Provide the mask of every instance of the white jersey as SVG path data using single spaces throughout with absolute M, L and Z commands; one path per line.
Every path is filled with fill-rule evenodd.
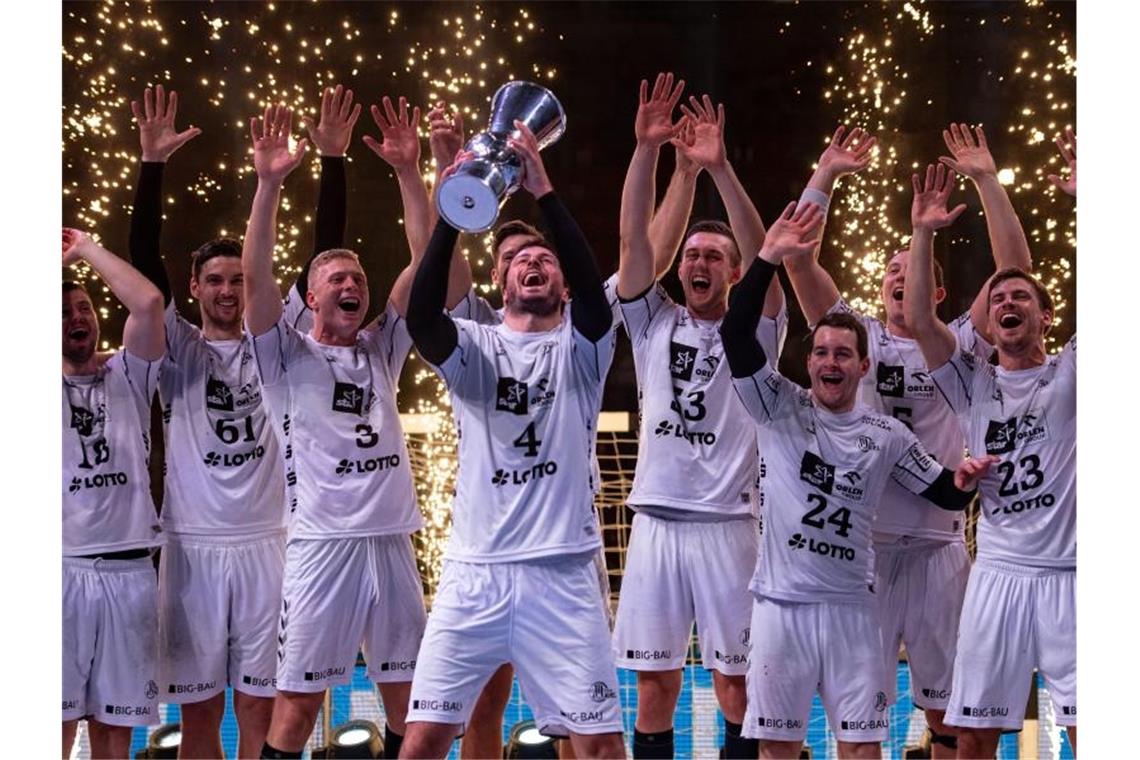
M 939 477 L 943 468 L 927 454 L 920 441 L 900 421 L 875 413 L 861 405 L 846 413 L 832 413 L 816 405 L 809 391 L 778 374 L 768 363 L 751 377 L 734 379 L 734 386 L 749 414 L 759 427 L 761 491 L 765 520 L 761 549 L 750 589 L 759 596 L 794 602 L 856 602 L 871 599 L 874 577 L 872 526 L 878 503 L 889 478 L 915 494 L 923 492 Z
M 279 443 L 262 397 L 260 381 L 254 363 L 251 337 L 245 333 L 240 340 L 207 340 L 199 329 L 181 317 L 171 302 L 165 316 L 167 350 L 158 391 L 162 400 L 166 450 L 165 485 L 162 518 L 164 529 L 175 532 L 221 535 L 251 534 L 282 529 L 287 521 L 284 491 L 285 478 Z
M 991 467 L 980 483 L 982 517 L 978 529 L 977 560 L 993 560 L 1034 567 L 1073 568 L 1076 564 L 1076 340 L 1075 335 L 1059 354 L 1049 357 L 1042 366 L 1012 372 L 980 361 L 971 353 L 959 351 L 932 373 L 939 390 L 958 415 L 971 453 L 999 455 L 1001 462 Z
M 828 312 L 847 312 L 859 319 L 868 333 L 868 352 L 871 368 L 861 383 L 860 398 L 863 404 L 880 413 L 898 419 L 914 432 L 930 454 L 945 467 L 955 470 L 964 458 L 965 443 L 953 411 L 937 391 L 917 341 L 893 335 L 880 320 L 854 311 L 840 299 Z M 880 501 L 874 531 L 887 541 L 901 535 L 946 540 L 964 541 L 965 513 L 943 510 L 915 496 L 893 482 L 888 484 Z M 986 361 L 994 350 L 975 329 L 968 311 L 948 325 L 962 350 L 970 351 Z
M 593 510 L 594 472 L 592 462 L 597 418 L 605 375 L 612 360 L 615 334 L 612 329 L 595 344 L 582 336 L 573 328 L 568 312 L 560 325 L 551 331 L 536 333 L 517 332 L 502 324 L 492 327 L 456 318 L 458 346 L 438 368 L 449 389 L 458 437 L 459 467 L 447 558 L 471 563 L 500 563 L 594 551 L 602 544 Z
M 732 389 L 732 379 L 719 333 L 720 321 L 696 320 L 685 307 L 672 301 L 659 283 L 638 298 L 621 304 L 621 312 L 631 341 L 638 384 L 640 419 L 638 454 L 633 485 L 627 501 L 634 509 L 665 507 L 673 517 L 701 519 L 748 518 L 752 515 L 752 497 L 757 476 L 756 430 Z M 761 318 L 756 336 L 768 357 L 775 363 L 786 334 L 786 310 L 782 310 L 776 319 Z
M 313 322 L 313 314 L 305 302 L 305 294 L 300 293 L 296 284 L 290 286 L 283 301 L 283 317 L 288 324 L 303 335 L 311 333 Z
M 253 339 L 255 359 L 270 406 L 283 428 L 284 457 L 292 516 L 290 538 L 335 538 L 411 533 L 422 528 L 405 441 L 396 404 L 399 375 L 411 345 L 405 324 L 390 303 L 384 313 L 368 327 L 359 332 L 355 346 L 325 345 L 289 326 L 284 315 L 272 329 Z
M 102 364 L 94 375 L 62 376 L 63 455 L 62 460 L 62 528 L 64 557 L 77 557 L 159 546 L 164 542 L 157 514 L 151 495 L 148 467 L 149 452 L 150 403 L 158 383 L 161 361 L 147 362 L 122 349 Z

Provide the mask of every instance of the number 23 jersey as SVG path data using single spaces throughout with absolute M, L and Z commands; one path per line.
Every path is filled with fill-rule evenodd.
M 992 454 L 1001 458 L 979 483 L 982 515 L 979 525 L 977 559 L 1004 561 L 1026 566 L 1072 568 L 1076 563 L 1076 340 L 1075 335 L 1060 353 L 1048 358 L 1041 366 L 1012 372 L 983 362 L 969 352 L 958 351 L 932 374 L 937 386 L 960 419 L 972 455 Z
M 875 413 L 861 404 L 849 412 L 833 413 L 816 405 L 810 392 L 780 375 L 767 364 L 752 376 L 734 379 L 734 385 L 745 407 L 759 427 L 761 493 L 763 497 L 765 526 L 759 560 L 749 589 L 761 596 L 796 602 L 855 602 L 872 598 L 874 575 L 872 525 L 880 497 L 889 479 L 918 495 L 937 480 L 943 469 L 927 452 L 912 432 L 898 420 Z

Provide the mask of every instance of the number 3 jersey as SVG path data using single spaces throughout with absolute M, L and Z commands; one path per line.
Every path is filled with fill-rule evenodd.
M 162 519 L 165 529 L 176 532 L 237 535 L 279 530 L 287 523 L 284 489 L 285 479 L 280 447 L 266 407 L 254 361 L 252 341 L 247 333 L 239 340 L 207 340 L 200 330 L 183 319 L 171 303 L 166 310 L 167 357 L 164 361 L 159 391 L 162 402 L 166 449 L 165 486 Z
M 845 413 L 833 413 L 815 405 L 809 392 L 777 373 L 767 363 L 751 377 L 734 379 L 734 385 L 745 408 L 759 427 L 760 480 L 765 522 L 761 550 L 750 588 L 757 595 L 794 602 L 855 601 L 870 599 L 874 577 L 872 525 L 879 500 L 889 479 L 918 495 L 934 483 L 943 469 L 900 421 L 876 413 L 861 405 Z
M 882 321 L 855 311 L 842 299 L 828 311 L 852 313 L 864 326 L 868 335 L 868 353 L 872 366 L 860 384 L 860 401 L 875 411 L 897 419 L 911 429 L 935 459 L 945 467 L 955 469 L 965 457 L 965 442 L 954 413 L 937 390 L 917 341 L 893 335 Z M 944 540 L 963 540 L 965 513 L 943 510 L 925 501 L 918 501 L 903 488 L 892 482 L 887 485 L 879 504 L 875 527 L 876 534 L 901 535 Z M 970 351 L 985 361 L 994 349 L 975 331 L 968 311 L 948 325 L 962 350 Z
M 573 329 L 568 310 L 560 325 L 549 332 L 517 332 L 502 324 L 490 326 L 455 318 L 459 345 L 437 369 L 449 388 L 458 437 L 459 466 L 447 558 L 475 563 L 511 562 L 594 551 L 602 544 L 593 511 L 593 446 L 605 375 L 613 358 L 615 332 L 611 329 L 595 344 Z
M 1048 358 L 1042 366 L 1012 372 L 983 362 L 969 352 L 956 351 L 947 363 L 932 372 L 936 385 L 959 417 L 971 452 L 978 456 L 989 454 L 1001 457 L 980 482 L 982 516 L 978 529 L 977 559 L 1003 561 L 1025 566 L 1070 568 L 1076 566 L 1076 340 L 1075 335 L 1060 353 Z
M 325 345 L 291 327 L 286 314 L 267 332 L 253 339 L 257 368 L 276 420 L 282 425 L 286 479 L 292 511 L 290 538 L 334 538 L 413 533 L 422 527 L 405 442 L 396 403 L 399 374 L 412 344 L 404 323 L 390 303 L 374 323 L 359 332 L 354 346 Z
M 672 514 L 681 511 L 693 520 L 751 516 L 751 496 L 755 488 L 757 455 L 755 427 L 746 417 L 734 392 L 719 332 L 720 321 L 696 321 L 684 306 L 674 303 L 658 283 L 638 298 L 621 303 L 621 313 L 632 343 L 639 390 L 640 414 L 639 446 L 633 486 L 627 501 L 633 507 L 664 507 Z M 778 357 L 786 331 L 786 313 L 783 309 L 776 319 L 762 317 L 756 335 L 768 357 Z
M 124 349 L 111 356 L 94 375 L 62 377 L 63 456 L 62 479 L 62 515 L 63 555 L 73 557 L 154 547 L 163 543 L 159 521 L 151 495 L 148 469 L 150 402 L 158 382 L 161 361 L 149 362 L 134 356 Z

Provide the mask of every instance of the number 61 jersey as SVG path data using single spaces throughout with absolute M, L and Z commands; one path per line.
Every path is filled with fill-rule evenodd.
M 459 467 L 452 517 L 452 533 L 446 557 L 470 563 L 500 563 L 589 552 L 602 545 L 593 511 L 593 447 L 605 376 L 612 361 L 615 331 L 610 330 L 594 344 L 575 330 L 567 310 L 560 325 L 549 332 L 529 333 L 515 331 L 503 324 L 488 326 L 457 318 L 458 347 L 437 368 L 449 388 L 458 436 Z
M 984 363 L 968 352 L 956 351 L 948 362 L 931 373 L 936 384 L 958 416 L 966 435 L 968 448 L 975 455 L 992 454 L 1001 458 L 980 482 L 982 516 L 979 524 L 977 559 L 1003 561 L 1025 566 L 1070 568 L 1076 566 L 1076 340 L 1075 335 L 1059 354 L 1049 357 L 1043 365 L 1029 369 L 1010 371 Z
M 832 413 L 816 405 L 810 393 L 766 365 L 748 378 L 734 378 L 734 386 L 747 411 L 757 423 L 761 450 L 760 481 L 765 513 L 765 526 L 760 554 L 750 588 L 756 595 L 794 602 L 850 602 L 870 599 L 873 592 L 874 568 L 872 525 L 882 493 L 890 478 L 912 493 L 921 494 L 936 481 L 943 470 L 904 424 L 857 404 L 850 412 Z

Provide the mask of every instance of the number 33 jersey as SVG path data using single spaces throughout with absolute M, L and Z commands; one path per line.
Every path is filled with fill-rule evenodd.
M 166 442 L 165 482 L 162 521 L 167 530 L 185 533 L 235 535 L 258 533 L 283 528 L 287 519 L 284 491 L 284 472 L 279 444 L 263 399 L 260 380 L 256 371 L 251 340 L 247 334 L 241 340 L 206 340 L 200 330 L 182 318 L 171 303 L 166 309 L 167 353 L 159 386 Z
M 574 330 L 568 312 L 557 329 L 538 333 L 517 332 L 502 324 L 493 327 L 457 318 L 458 346 L 437 369 L 449 388 L 459 440 L 459 464 L 447 558 L 472 563 L 510 562 L 593 551 L 602 544 L 593 512 L 593 447 L 605 376 L 613 357 L 615 332 L 610 330 L 594 344 Z
M 389 302 L 386 311 L 368 327 L 360 331 L 354 346 L 325 345 L 289 326 L 285 315 L 267 332 L 254 338 L 255 358 L 271 409 L 282 425 L 286 475 L 293 515 L 290 527 L 290 538 L 337 538 L 411 533 L 422 528 L 396 397 L 399 374 L 412 344 L 404 322 Z
M 979 525 L 977 559 L 1004 561 L 1026 566 L 1071 568 L 1076 566 L 1076 340 L 1075 335 L 1060 353 L 1048 358 L 1042 366 L 1012 372 L 980 361 L 970 352 L 959 351 L 932 373 L 937 386 L 960 418 L 970 451 L 977 456 L 989 454 L 1001 457 L 980 482 L 982 518 Z
M 765 526 L 757 566 L 749 588 L 757 595 L 794 602 L 857 601 L 870 598 L 874 576 L 872 525 L 880 497 L 889 479 L 918 495 L 937 480 L 943 469 L 926 451 L 915 435 L 898 420 L 878 414 L 857 403 L 853 410 L 835 414 L 815 405 L 810 393 L 766 365 L 750 377 L 734 379 L 734 385 L 745 407 L 759 427 L 761 493 L 763 497 Z

